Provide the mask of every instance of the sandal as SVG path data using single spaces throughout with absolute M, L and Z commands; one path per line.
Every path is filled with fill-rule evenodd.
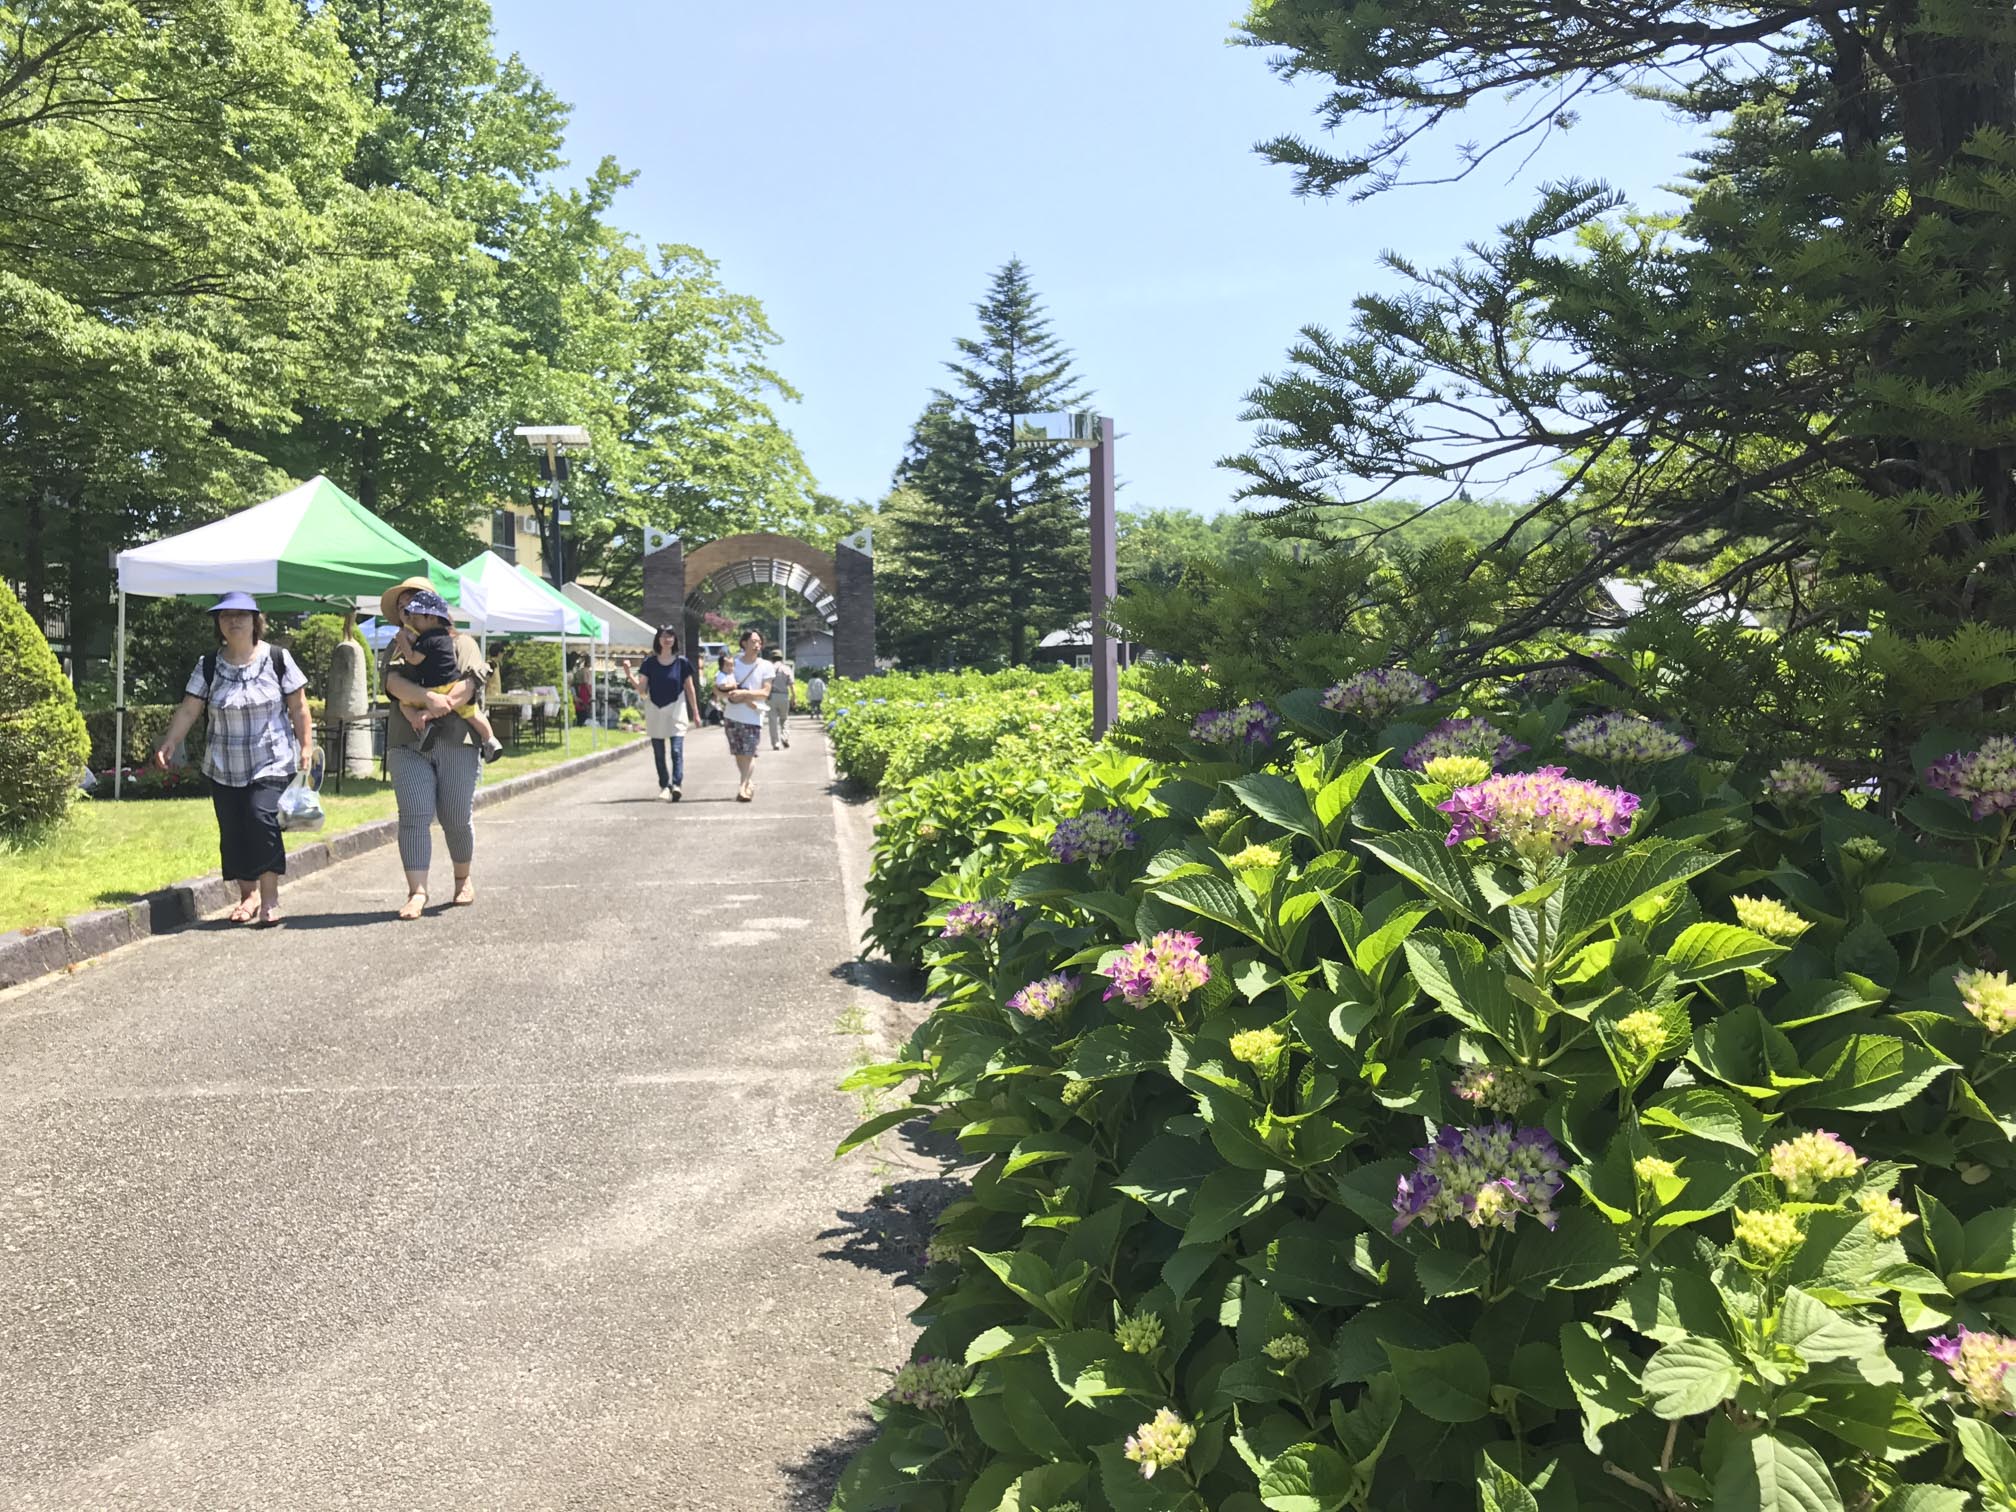
M 276 905 L 273 909 L 262 909 L 255 927 L 262 928 L 276 927 L 283 921 L 284 911 Z
M 477 900 L 473 882 L 465 878 L 458 882 L 452 901 L 453 906 L 470 906 Z
M 420 918 L 424 911 L 428 896 L 423 890 L 410 894 L 404 905 L 398 910 L 397 917 L 401 920 L 411 920 Z
M 256 896 L 240 900 L 230 911 L 227 916 L 228 922 L 239 924 L 249 923 L 257 916 L 260 906 Z

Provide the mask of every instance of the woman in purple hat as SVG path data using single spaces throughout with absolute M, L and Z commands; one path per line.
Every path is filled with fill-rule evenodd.
M 453 716 L 459 708 L 480 703 L 490 673 L 474 637 L 458 632 L 451 636 L 453 678 L 441 692 L 415 679 L 423 674 L 403 662 L 405 647 L 398 639 L 388 649 L 382 686 L 393 705 L 386 732 L 386 769 L 394 788 L 398 817 L 398 846 L 408 894 L 397 915 L 402 920 L 419 919 L 427 908 L 433 825 L 440 824 L 453 868 L 455 906 L 469 906 L 476 898 L 471 873 L 474 846 L 473 803 L 482 757 L 470 721 Z M 387 591 L 380 605 L 404 626 L 406 645 L 440 613 L 423 617 L 410 612 L 414 604 L 441 604 L 428 580 L 414 577 Z
M 221 875 L 238 886 L 239 900 L 228 916 L 232 922 L 279 923 L 278 884 L 287 867 L 278 813 L 279 799 L 313 746 L 304 675 L 285 649 L 265 644 L 266 620 L 251 595 L 232 591 L 211 607 L 220 647 L 197 661 L 180 704 L 152 759 L 163 770 L 197 718 L 208 715 L 203 770 L 209 784 L 219 828 Z

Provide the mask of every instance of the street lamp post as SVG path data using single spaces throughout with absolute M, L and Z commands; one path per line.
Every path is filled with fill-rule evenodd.
M 547 542 L 542 541 L 542 553 L 549 555 L 548 572 L 556 590 L 564 586 L 565 566 L 565 536 L 561 527 L 569 521 L 561 485 L 566 479 L 568 450 L 586 451 L 591 443 L 589 433 L 581 426 L 519 426 L 513 433 L 525 439 L 532 452 L 542 458 L 543 470 L 553 490 L 553 551 L 545 553 Z M 559 637 L 561 668 L 559 689 L 563 727 L 563 745 L 571 753 L 571 737 L 573 694 L 567 668 L 567 639 L 563 628 Z M 596 676 L 592 639 L 590 649 L 591 708 Z
M 1058 445 L 1090 449 L 1090 627 L 1092 650 L 1093 738 L 1102 739 L 1117 721 L 1119 683 L 1117 646 L 1107 619 L 1112 601 L 1117 597 L 1117 527 L 1115 505 L 1114 443 L 1118 434 L 1111 418 L 1085 412 L 1055 412 L 1014 417 L 1013 444 L 1019 446 Z

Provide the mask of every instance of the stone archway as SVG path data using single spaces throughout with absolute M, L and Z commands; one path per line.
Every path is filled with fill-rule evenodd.
M 819 613 L 833 632 L 835 673 L 842 677 L 865 677 L 875 671 L 875 613 L 871 540 L 865 530 L 830 554 L 794 538 L 772 533 L 744 533 L 701 544 L 688 553 L 681 539 L 648 534 L 644 564 L 644 616 L 654 624 L 683 624 L 686 646 L 697 645 L 701 616 L 728 591 L 753 584 L 776 584 L 797 593 Z

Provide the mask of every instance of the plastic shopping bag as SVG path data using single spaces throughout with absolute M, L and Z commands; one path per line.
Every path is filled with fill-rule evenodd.
M 315 789 L 310 784 L 309 775 L 304 769 L 282 793 L 277 804 L 279 826 L 284 831 L 302 830 L 319 831 L 325 822 L 325 813 Z

